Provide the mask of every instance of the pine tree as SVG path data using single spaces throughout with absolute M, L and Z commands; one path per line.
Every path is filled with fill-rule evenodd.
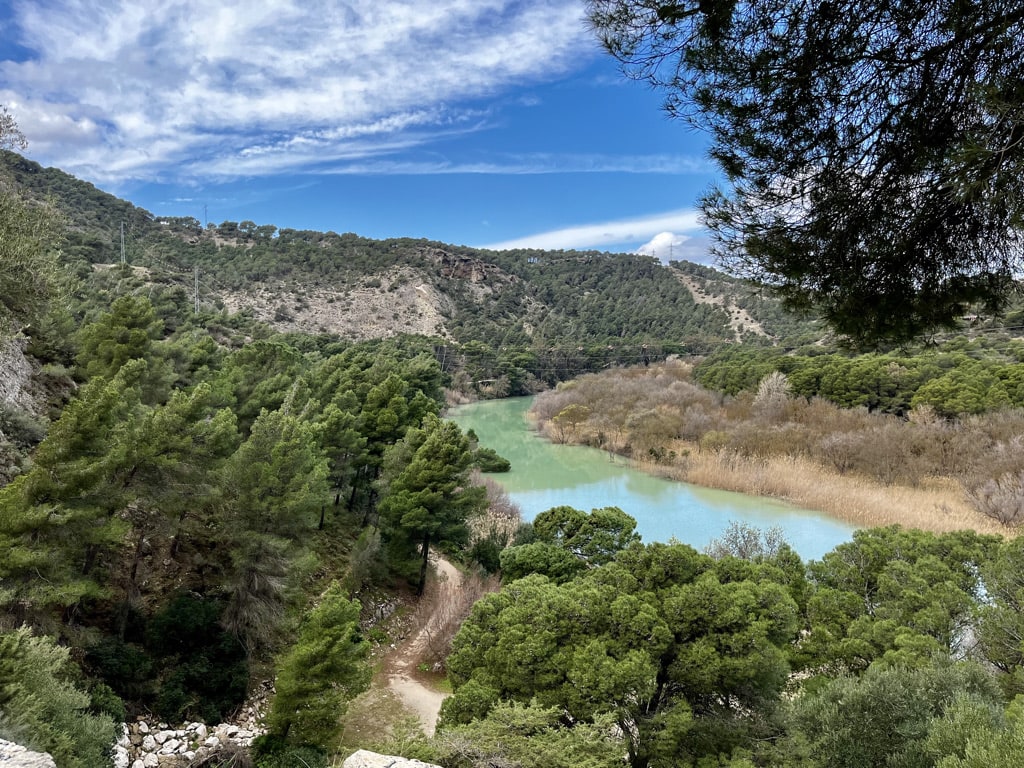
M 445 543 L 464 545 L 468 539 L 467 519 L 482 509 L 486 501 L 483 487 L 470 487 L 468 480 L 468 471 L 473 459 L 468 440 L 457 425 L 430 415 L 424 420 L 423 430 L 410 430 L 406 438 L 389 452 L 392 459 L 396 453 L 405 456 L 411 451 L 408 462 L 387 485 L 386 494 L 380 504 L 381 528 L 394 553 L 401 558 L 415 558 L 418 549 L 420 563 L 417 593 L 422 594 L 425 583 L 430 545 Z
M 371 669 L 365 660 L 369 652 L 369 644 L 359 633 L 359 602 L 347 600 L 339 583 L 334 582 L 322 596 L 319 604 L 307 616 L 300 629 L 297 641 L 281 658 L 275 685 L 276 692 L 268 718 L 270 732 L 296 744 L 308 744 L 322 747 L 330 745 L 337 733 L 338 723 L 350 700 L 370 686 Z
M 109 716 L 89 714 L 90 697 L 72 682 L 77 671 L 70 659 L 68 649 L 57 646 L 51 638 L 33 636 L 27 627 L 0 635 L 0 738 L 17 741 L 33 750 L 50 753 L 61 768 L 91 768 L 109 763 L 108 754 L 115 737 L 115 723 Z

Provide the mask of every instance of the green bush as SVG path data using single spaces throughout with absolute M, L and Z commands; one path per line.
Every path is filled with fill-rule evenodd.
M 492 449 L 484 447 L 476 449 L 474 456 L 474 464 L 483 472 L 489 472 L 494 473 L 511 471 L 511 463 Z
M 247 687 L 248 673 L 245 651 L 239 642 L 220 627 L 221 603 L 181 593 L 164 610 L 152 618 L 146 627 L 146 646 L 160 660 L 163 672 L 160 690 L 154 702 L 154 711 L 163 718 L 174 721 L 192 718 L 213 722 L 222 719 L 244 699 Z
M 0 430 L 10 442 L 22 449 L 30 449 L 39 444 L 46 437 L 46 427 L 40 423 L 28 413 L 11 405 L 3 404 L 0 408 Z
M 139 634 L 142 645 L 109 637 L 91 647 L 86 657 L 88 666 L 114 693 L 138 708 L 150 708 L 163 719 L 175 722 L 193 718 L 213 723 L 221 720 L 244 700 L 248 678 L 246 655 L 239 641 L 219 627 L 222 603 L 182 593 L 173 598 L 166 608 L 152 617 Z
M 120 697 L 131 700 L 139 700 L 147 698 L 152 693 L 155 674 L 153 659 L 138 645 L 122 641 L 116 638 L 107 638 L 89 648 L 86 657 L 86 663 L 96 675 Z
M 252 746 L 252 751 L 255 761 L 256 768 L 293 768 L 297 766 L 309 766 L 309 768 L 328 768 L 327 755 L 322 751 L 310 746 L 295 746 L 288 743 L 284 738 L 270 734 L 266 734 L 255 739 Z
M 469 553 L 470 558 L 481 566 L 487 573 L 492 574 L 498 572 L 501 568 L 500 556 L 504 546 L 494 532 L 477 540 L 471 547 Z
M 90 703 L 90 710 L 95 714 L 108 715 L 117 723 L 124 722 L 127 718 L 126 708 L 123 701 L 110 686 L 94 680 L 89 689 Z
M 115 721 L 108 716 L 89 713 L 90 696 L 77 685 L 78 669 L 70 660 L 68 649 L 59 646 L 49 637 L 34 637 L 27 627 L 0 635 L 0 737 L 20 743 L 32 750 L 50 753 L 61 768 L 92 768 L 109 763 L 108 753 L 115 739 Z

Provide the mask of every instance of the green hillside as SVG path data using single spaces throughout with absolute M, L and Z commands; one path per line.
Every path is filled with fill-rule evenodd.
M 246 221 L 207 226 L 192 218 L 159 218 L 56 169 L 43 167 L 7 151 L 2 156 L 2 165 L 25 194 L 52 201 L 67 219 L 65 257 L 82 277 L 103 265 L 125 261 L 139 270 L 139 281 L 172 287 L 203 311 L 244 311 L 280 330 L 326 333 L 351 341 L 410 333 L 435 337 L 440 345 L 450 345 L 472 382 L 498 383 L 498 394 L 527 392 L 566 377 L 614 365 L 647 362 L 675 353 L 704 354 L 726 341 L 792 345 L 821 338 L 820 326 L 784 315 L 777 302 L 712 269 L 679 261 L 668 267 L 647 256 L 596 252 L 523 250 L 496 252 L 415 239 L 373 240 L 349 233 L 302 231 Z

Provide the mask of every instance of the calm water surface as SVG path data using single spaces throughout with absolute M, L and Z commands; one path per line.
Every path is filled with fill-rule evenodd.
M 707 488 L 653 477 L 629 468 L 621 457 L 610 458 L 606 452 L 593 448 L 552 444 L 534 434 L 525 417 L 533 398 L 514 398 L 474 403 L 451 409 L 447 415 L 465 431 L 473 428 L 482 445 L 493 449 L 513 463 L 511 472 L 491 475 L 509 494 L 527 521 L 553 506 L 566 505 L 587 511 L 604 506 L 617 506 L 638 520 L 638 531 L 645 542 L 679 540 L 700 550 L 723 532 L 730 521 L 742 521 L 758 527 L 781 526 L 788 541 L 804 559 L 817 559 L 840 543 L 850 540 L 854 527 L 813 511 L 803 510 L 775 500 Z

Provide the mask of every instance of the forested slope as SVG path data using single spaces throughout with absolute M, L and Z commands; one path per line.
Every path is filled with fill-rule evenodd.
M 432 336 L 458 346 L 471 380 L 487 382 L 490 394 L 521 393 L 568 376 L 616 364 L 647 362 L 675 353 L 705 353 L 721 343 L 741 340 L 789 344 L 821 338 L 822 333 L 813 322 L 781 321 L 777 303 L 759 296 L 749 286 L 706 268 L 679 262 L 668 268 L 647 256 L 596 252 L 521 250 L 497 252 L 414 239 L 372 240 L 349 233 L 302 231 L 245 221 L 206 226 L 193 218 L 160 218 L 57 170 L 39 166 L 14 153 L 4 152 L 1 166 L 25 194 L 52 201 L 68 221 L 65 257 L 79 274 L 98 265 L 120 262 L 122 256 L 154 282 L 175 286 L 209 311 L 224 307 L 248 313 L 280 329 L 331 333 L 351 341 L 403 332 Z M 738 322 L 740 308 L 753 326 Z

